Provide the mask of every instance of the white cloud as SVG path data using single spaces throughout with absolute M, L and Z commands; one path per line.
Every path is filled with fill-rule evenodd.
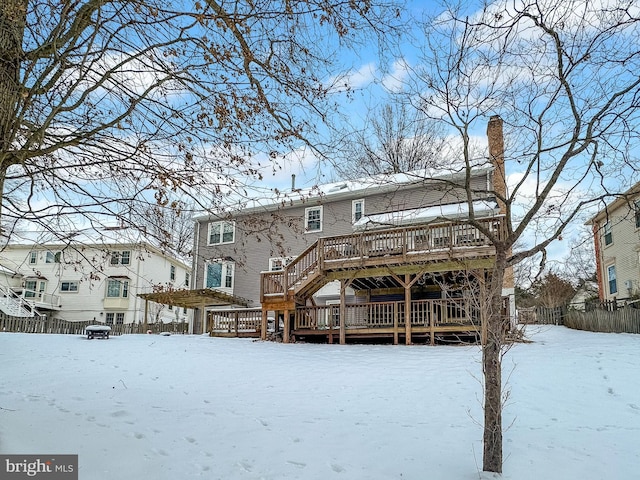
M 405 59 L 399 58 L 393 64 L 390 72 L 382 78 L 381 83 L 386 89 L 392 92 L 398 92 L 402 89 L 405 80 L 409 74 L 410 66 Z

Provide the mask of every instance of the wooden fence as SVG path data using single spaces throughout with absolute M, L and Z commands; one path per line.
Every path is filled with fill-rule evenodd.
M 91 325 L 106 325 L 103 323 L 91 321 L 74 322 L 58 319 L 49 319 L 45 317 L 13 317 L 2 315 L 0 317 L 0 331 L 7 332 L 34 333 L 69 334 L 84 335 L 86 326 Z M 174 322 L 170 323 L 162 323 L 144 324 L 140 323 L 109 325 L 111 328 L 111 334 L 116 336 L 124 334 L 161 333 L 166 332 L 180 334 L 184 334 L 188 333 L 188 323 L 184 322 Z
M 598 309 L 586 312 L 574 311 L 568 311 L 564 318 L 564 325 L 570 328 L 595 332 L 618 333 L 631 333 L 640 334 L 640 309 L 629 307 L 624 308 L 619 308 L 613 311 Z
M 563 306 L 559 307 L 537 307 L 523 308 L 519 309 L 518 314 L 519 314 L 518 321 L 521 324 L 539 324 L 562 325 L 564 324 L 564 320 L 567 312 L 567 308 Z

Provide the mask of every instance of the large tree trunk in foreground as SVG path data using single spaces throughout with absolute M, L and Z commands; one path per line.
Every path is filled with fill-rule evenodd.
M 502 393 L 501 370 L 501 352 L 504 341 L 505 327 L 505 321 L 502 314 L 502 287 L 506 265 L 506 252 L 497 246 L 495 267 L 489 280 L 489 291 L 486 298 L 487 304 L 484 308 L 488 309 L 485 316 L 487 325 L 483 348 L 484 401 L 483 471 L 502 473 Z
M 16 161 L 12 155 L 15 130 L 14 125 L 17 120 L 17 108 L 20 96 L 20 80 L 19 75 L 22 56 L 22 40 L 24 32 L 26 17 L 26 2 L 22 0 L 2 0 L 0 7 L 0 209 L 2 204 L 2 196 L 4 189 L 4 180 L 8 167 Z

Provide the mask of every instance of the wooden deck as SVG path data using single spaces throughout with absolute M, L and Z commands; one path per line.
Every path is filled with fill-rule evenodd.
M 449 271 L 458 269 L 491 268 L 495 250 L 489 238 L 477 227 L 464 223 L 447 222 L 442 223 L 362 232 L 320 239 L 280 271 L 261 273 L 261 305 L 278 309 L 284 305 L 303 304 L 307 297 L 332 280 L 349 279 L 354 287 L 367 288 L 367 278 L 383 276 L 391 274 L 398 275 L 424 273 L 430 271 Z M 502 239 L 504 233 L 504 222 L 502 216 L 480 221 L 484 230 Z
M 343 335 L 344 341 L 387 337 L 397 343 L 406 336 L 405 301 L 393 301 L 391 302 L 374 302 L 345 305 L 344 317 L 340 316 L 340 305 L 301 307 L 296 308 L 289 339 L 321 340 L 329 343 L 338 342 Z M 464 299 L 437 300 L 417 300 L 410 302 L 411 333 L 414 339 L 422 338 L 424 342 L 434 344 L 438 337 L 453 336 L 479 337 L 480 331 L 479 315 Z M 262 309 L 245 309 L 243 310 L 218 310 L 209 312 L 207 326 L 207 330 L 211 336 L 224 337 L 245 337 L 260 338 L 262 329 Z M 267 320 L 266 333 L 282 337 L 281 318 L 271 318 Z
M 296 308 L 292 334 L 294 339 L 321 336 L 327 337 L 329 343 L 339 340 L 385 337 L 389 337 L 396 343 L 407 334 L 406 301 L 393 301 L 391 302 L 373 302 L 357 304 L 346 304 L 342 313 L 340 305 L 301 307 Z M 462 299 L 415 300 L 410 302 L 410 331 L 414 340 L 420 336 L 425 339 L 433 345 L 438 337 L 454 335 L 480 337 L 480 320 L 476 310 Z
M 222 312 L 210 311 L 206 330 L 215 336 L 251 336 L 266 339 L 270 333 L 286 342 L 298 339 L 317 339 L 343 343 L 355 339 L 389 337 L 395 345 L 401 340 L 409 344 L 418 339 L 433 344 L 441 336 L 467 336 L 478 338 L 481 334 L 480 317 L 464 299 L 453 298 L 421 299 L 411 298 L 416 282 L 426 274 L 468 271 L 485 271 L 493 266 L 495 251 L 489 236 L 499 239 L 504 237 L 504 218 L 500 216 L 482 220 L 476 226 L 459 222 L 447 222 L 367 231 L 319 239 L 280 271 L 261 273 L 261 309 Z M 372 292 L 384 288 L 400 293 L 404 300 L 346 304 L 345 293 L 347 286 L 356 291 Z M 327 306 L 314 305 L 313 295 L 320 288 L 335 279 L 341 282 L 340 304 Z

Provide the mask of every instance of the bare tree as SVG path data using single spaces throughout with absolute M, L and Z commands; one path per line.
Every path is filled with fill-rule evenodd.
M 370 112 L 366 125 L 361 129 L 346 135 L 343 147 L 344 160 L 336 165 L 337 172 L 344 177 L 351 178 L 408 172 L 438 166 L 441 152 L 445 144 L 445 136 L 441 123 L 427 118 L 417 109 L 398 96 L 389 102 Z
M 179 200 L 173 200 L 163 207 L 157 204 L 152 204 L 141 210 L 136 208 L 128 209 L 122 216 L 128 224 L 134 225 L 163 250 L 186 259 L 190 257 L 192 253 L 194 238 L 194 209 L 192 205 Z
M 268 152 L 288 151 L 300 142 L 312 145 L 317 123 L 329 120 L 336 107 L 327 78 L 340 79 L 336 72 L 337 48 L 368 42 L 374 45 L 398 25 L 398 12 L 393 0 L 353 2 L 310 0 L 272 0 L 219 2 L 215 0 L 164 2 L 153 0 L 80 0 L 75 2 L 7 0 L 0 4 L 0 188 L 4 234 L 7 238 L 18 221 L 32 222 L 52 232 L 86 226 L 129 222 L 128 208 L 144 211 L 156 205 L 171 209 L 171 198 L 191 198 L 198 210 L 223 209 L 231 196 L 246 194 L 242 186 L 248 178 L 259 178 L 258 163 L 273 161 Z
M 564 279 L 554 273 L 549 273 L 532 285 L 532 292 L 536 299 L 538 305 L 549 308 L 561 307 L 568 303 L 575 293 L 575 289 L 571 283 L 566 279 Z
M 528 258 L 538 256 L 544 268 L 548 246 L 558 241 L 584 208 L 620 193 L 638 180 L 638 162 L 633 157 L 640 111 L 640 51 L 636 40 L 640 34 L 640 18 L 635 0 L 601 2 L 529 0 L 524 2 L 501 1 L 483 5 L 476 13 L 453 6 L 425 26 L 426 45 L 420 67 L 416 68 L 411 79 L 428 115 L 443 122 L 458 135 L 462 149 L 460 168 L 469 172 L 478 161 L 468 147 L 477 129 L 489 120 L 489 159 L 496 165 L 494 175 L 498 181 L 485 192 L 475 192 L 468 186 L 469 209 L 476 193 L 494 194 L 504 216 L 504 229 L 492 230 L 475 221 L 473 210 L 469 219 L 495 246 L 495 262 L 487 281 L 488 300 L 483 351 L 484 392 L 484 436 L 483 471 L 502 472 L 502 406 L 503 398 L 501 366 L 507 321 L 501 314 L 501 291 L 511 267 Z M 515 254 L 513 248 L 518 240 L 526 237 L 529 245 Z

